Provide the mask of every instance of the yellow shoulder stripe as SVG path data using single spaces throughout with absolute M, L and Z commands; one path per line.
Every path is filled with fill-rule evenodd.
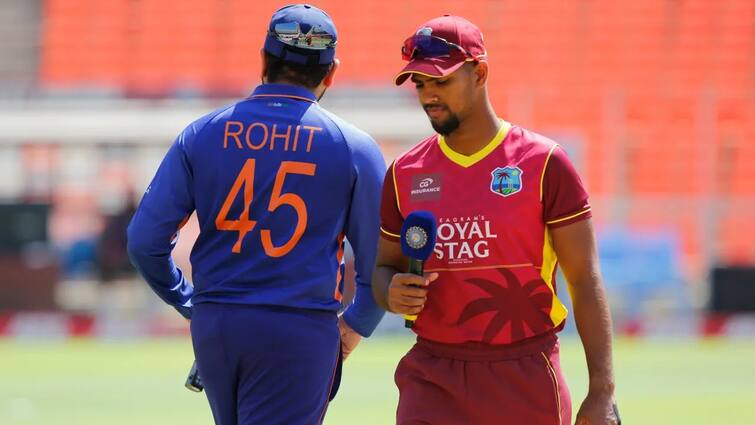
M 549 151 L 544 164 L 543 167 L 540 182 L 540 196 L 539 198 L 541 203 L 543 200 L 543 186 L 546 169 L 550 158 L 555 149 L 559 146 L 556 143 Z
M 385 234 L 389 236 L 396 237 L 396 238 L 400 238 L 400 235 L 392 233 L 388 231 L 381 227 L 380 226 L 380 230 Z
M 393 183 L 396 202 L 397 208 L 398 209 L 400 214 L 402 215 L 398 190 L 398 183 L 396 179 L 396 171 L 395 171 L 397 160 L 394 160 L 394 161 L 391 167 L 391 170 L 393 178 Z
M 566 221 L 584 214 L 592 210 L 591 209 L 590 207 L 589 207 L 582 211 L 569 216 L 558 219 L 547 221 L 546 224 L 553 224 L 561 222 Z

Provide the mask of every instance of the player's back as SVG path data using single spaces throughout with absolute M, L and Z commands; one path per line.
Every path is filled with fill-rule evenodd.
M 341 262 L 343 254 L 344 224 L 349 211 L 356 174 L 354 164 L 354 146 L 375 143 L 368 136 L 323 110 L 306 90 L 286 85 L 268 84 L 259 87 L 251 97 L 200 119 L 188 128 L 195 134 L 183 143 L 188 164 L 191 168 L 194 199 L 200 226 L 200 234 L 191 254 L 195 289 L 192 303 L 213 302 L 283 305 L 302 308 L 337 309 L 340 299 Z

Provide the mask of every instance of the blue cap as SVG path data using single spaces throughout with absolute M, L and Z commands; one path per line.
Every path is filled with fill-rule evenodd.
M 304 65 L 313 64 L 319 64 L 323 65 L 332 63 L 335 56 L 335 46 L 337 42 L 337 32 L 334 24 L 330 17 L 319 8 L 306 4 L 296 4 L 283 7 L 275 12 L 271 19 L 264 46 L 266 52 L 285 61 Z

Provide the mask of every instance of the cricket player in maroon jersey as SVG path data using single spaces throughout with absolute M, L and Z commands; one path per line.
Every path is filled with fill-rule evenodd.
M 402 55 L 409 62 L 396 78 L 397 86 L 410 79 L 436 133 L 396 159 L 386 174 L 381 205 L 382 234 L 372 288 L 378 304 L 396 314 L 418 315 L 414 329 L 418 341 L 397 366 L 395 378 L 400 394 L 397 416 L 398 425 L 500 425 L 504 424 L 550 425 L 571 423 L 571 397 L 560 369 L 557 332 L 563 328 L 568 313 L 555 290 L 556 267 L 560 264 L 569 284 L 577 327 L 584 347 L 589 373 L 589 391 L 576 416 L 576 424 L 604 425 L 620 423 L 614 403 L 614 382 L 611 353 L 611 321 L 599 272 L 588 194 L 563 149 L 550 139 L 511 124 L 497 117 L 488 99 L 486 83 L 489 74 L 482 34 L 474 24 L 457 16 L 444 16 L 428 21 L 403 43 Z M 425 264 L 425 277 L 405 273 L 407 262 L 400 251 L 399 234 L 404 217 L 416 210 L 428 210 L 437 217 L 438 233 L 434 253 Z

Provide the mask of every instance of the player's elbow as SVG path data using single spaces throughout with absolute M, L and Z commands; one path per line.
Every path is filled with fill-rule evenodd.
M 129 225 L 127 231 L 127 252 L 132 262 L 134 263 L 138 262 L 138 259 L 146 255 L 150 248 L 150 243 L 147 236 L 147 233 L 139 231 L 138 227 L 133 220 Z

